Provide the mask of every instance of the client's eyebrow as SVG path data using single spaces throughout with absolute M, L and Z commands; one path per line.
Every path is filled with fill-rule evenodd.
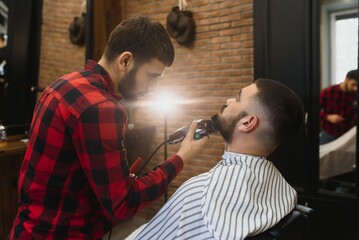
M 242 90 L 243 89 L 240 89 L 238 95 L 236 99 L 238 103 L 239 101 L 241 96 Z

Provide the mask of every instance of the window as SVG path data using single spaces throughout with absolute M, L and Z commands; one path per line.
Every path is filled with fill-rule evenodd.
M 331 58 L 331 84 L 337 84 L 343 82 L 347 72 L 358 67 L 358 14 L 354 11 L 343 11 L 341 12 L 335 12 L 331 14 L 331 47 L 332 51 Z

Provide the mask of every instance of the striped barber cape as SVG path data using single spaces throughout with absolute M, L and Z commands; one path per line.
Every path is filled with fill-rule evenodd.
M 225 152 L 220 162 L 208 172 L 196 176 L 186 181 L 173 195 L 154 217 L 154 218 L 133 232 L 127 239 L 139 239 L 144 240 L 151 239 L 162 240 L 175 239 L 191 239 L 195 240 L 206 239 L 241 239 L 264 231 L 276 224 L 296 206 L 297 194 L 271 162 L 262 157 Z

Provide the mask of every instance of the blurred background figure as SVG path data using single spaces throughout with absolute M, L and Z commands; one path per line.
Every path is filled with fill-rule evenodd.
M 320 94 L 320 116 L 321 122 L 320 143 L 321 145 L 332 141 L 339 137 L 356 125 L 356 106 L 357 104 L 356 97 L 358 74 L 358 70 L 350 70 L 347 74 L 343 83 L 330 86 L 322 90 Z

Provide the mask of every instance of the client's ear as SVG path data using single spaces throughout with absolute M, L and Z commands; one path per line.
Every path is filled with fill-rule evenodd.
M 253 115 L 247 115 L 240 120 L 239 124 L 239 130 L 243 132 L 249 132 L 256 128 L 257 124 L 258 124 L 258 120 L 257 116 Z

